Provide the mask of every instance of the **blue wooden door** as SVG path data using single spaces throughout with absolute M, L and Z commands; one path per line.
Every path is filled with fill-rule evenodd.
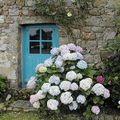
M 29 80 L 31 76 L 35 75 L 35 69 L 37 64 L 42 63 L 43 63 L 45 59 L 49 58 L 51 56 L 50 51 L 52 47 L 58 47 L 58 27 L 55 25 L 35 25 L 33 26 L 27 26 L 23 27 L 23 33 L 22 50 L 22 86 L 25 86 L 28 81 Z

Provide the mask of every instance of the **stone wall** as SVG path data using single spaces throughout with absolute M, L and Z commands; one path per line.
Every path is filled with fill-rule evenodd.
M 11 86 L 17 87 L 20 80 L 20 63 L 21 59 L 20 54 L 21 39 L 20 30 L 21 24 L 28 24 L 33 23 L 31 24 L 38 23 L 51 23 L 52 21 L 43 18 L 39 16 L 36 16 L 34 12 L 35 7 L 34 6 L 34 0 L 0 0 L 0 74 L 6 75 L 11 82 Z M 117 13 L 119 6 L 120 8 L 120 1 L 118 0 L 95 0 L 94 4 L 90 10 L 89 9 L 89 14 L 87 19 L 85 21 L 85 25 L 81 27 L 76 29 L 76 28 L 73 29 L 75 41 L 72 41 L 72 40 L 67 34 L 63 27 L 61 25 L 60 32 L 60 44 L 71 43 L 69 42 L 74 42 L 83 47 L 87 49 L 87 51 L 85 55 L 85 57 L 88 61 L 91 64 L 96 63 L 96 65 L 100 65 L 101 61 L 100 55 L 100 51 L 107 42 L 111 42 L 111 41 L 115 36 L 117 31 L 115 25 L 115 18 L 119 16 L 118 11 Z M 84 40 L 81 39 L 81 35 L 82 37 Z

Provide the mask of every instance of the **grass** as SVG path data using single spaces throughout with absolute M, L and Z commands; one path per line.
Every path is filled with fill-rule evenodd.
M 0 115 L 0 120 L 41 120 L 37 117 L 39 116 L 35 113 L 27 113 L 21 112 L 23 113 L 19 112 L 10 112 L 6 113 Z

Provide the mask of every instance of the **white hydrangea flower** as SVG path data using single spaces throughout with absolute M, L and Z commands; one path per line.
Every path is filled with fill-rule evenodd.
M 84 76 L 80 73 L 77 74 L 77 79 L 82 79 L 83 77 Z
M 70 53 L 69 49 L 63 49 L 61 52 L 61 56 L 63 56 L 68 53 Z
M 45 83 L 41 86 L 41 90 L 45 93 L 47 93 L 49 91 L 51 84 L 49 83 Z
M 91 86 L 93 82 L 91 78 L 85 78 L 87 79 L 82 79 L 80 82 L 80 89 L 81 87 L 84 91 L 88 91 L 86 90 L 90 89 Z
M 62 56 L 67 53 L 70 53 L 69 49 L 67 45 L 61 45 L 59 48 L 59 49 L 61 52 L 61 54 Z
M 66 45 L 61 45 L 59 48 L 60 51 L 65 50 L 69 50 L 68 46 Z
M 75 82 L 71 84 L 70 88 L 73 92 L 74 91 L 78 90 L 79 86 L 78 88 L 77 82 L 76 84 Z
M 72 43 L 71 43 L 67 45 L 69 49 L 70 50 L 75 51 L 76 49 L 76 45 Z
M 104 95 L 104 92 L 105 88 L 102 84 L 99 83 L 95 84 L 92 88 L 92 90 L 97 96 Z
M 53 62 L 53 60 L 54 59 L 50 58 L 46 60 L 45 59 L 44 64 L 47 68 L 48 67 L 52 66 Z
M 59 53 L 59 48 L 52 48 L 50 52 L 52 55 L 58 55 Z
M 78 103 L 84 104 L 86 100 L 85 96 L 81 95 L 79 95 L 76 100 Z
M 56 60 L 55 63 L 56 67 L 58 68 L 62 67 L 63 63 L 63 60 Z
M 72 81 L 77 78 L 77 74 L 73 71 L 69 71 L 68 73 L 67 71 L 66 78 L 67 80 Z
M 105 88 L 104 91 L 103 97 L 106 99 L 110 97 L 110 91 L 109 90 Z
M 36 81 L 37 81 L 36 77 L 34 77 L 32 76 L 28 82 L 27 84 L 27 88 L 30 89 L 34 89 L 36 86 Z
M 69 104 L 73 102 L 73 97 L 70 95 L 72 95 L 71 92 L 63 92 L 60 97 L 61 103 L 65 104 L 65 105 Z
M 44 99 L 46 96 L 45 92 L 44 94 L 42 90 L 39 90 L 36 95 L 39 99 Z
M 68 91 L 70 89 L 71 83 L 70 81 L 62 81 L 60 85 L 60 89 L 66 91 Z
M 80 69 L 86 69 L 88 65 L 87 64 L 84 60 L 80 60 L 77 64 L 77 67 Z
M 120 104 L 120 99 L 118 102 L 119 106 Z
M 51 110 L 57 110 L 58 108 L 59 102 L 57 100 L 53 99 L 49 99 L 47 102 L 47 107 Z
M 44 64 L 41 63 L 37 65 L 35 69 L 36 73 L 38 71 L 40 67 L 44 67 Z
M 40 103 L 41 102 L 37 101 L 33 103 L 33 107 L 37 109 L 41 108 L 40 107 Z
M 77 57 L 77 59 L 80 60 L 84 59 L 83 55 L 81 53 L 77 52 L 76 51 Z
M 60 90 L 58 86 L 51 86 L 48 92 L 49 92 L 50 95 L 54 96 L 58 96 L 60 94 Z
M 76 53 L 65 53 L 63 56 L 63 60 L 69 60 L 74 61 L 78 59 L 78 57 Z
M 72 110 L 70 111 L 77 110 L 78 106 L 77 102 L 75 101 L 74 101 L 69 105 L 69 109 Z
M 58 76 L 54 75 L 53 75 L 48 79 L 50 80 L 48 80 L 50 84 L 54 84 L 53 83 L 57 85 L 60 83 L 60 78 Z

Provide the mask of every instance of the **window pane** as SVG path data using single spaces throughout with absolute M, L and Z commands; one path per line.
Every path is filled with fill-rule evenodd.
M 42 40 L 52 40 L 52 29 L 48 28 L 44 28 L 46 29 L 42 29 Z
M 30 42 L 30 53 L 35 54 L 36 53 L 40 53 L 40 43 L 38 42 Z
M 31 30 L 30 28 L 30 40 L 40 40 L 40 29 L 36 28 L 32 28 Z
M 52 47 L 52 43 L 50 42 L 42 42 L 42 54 L 49 54 Z

